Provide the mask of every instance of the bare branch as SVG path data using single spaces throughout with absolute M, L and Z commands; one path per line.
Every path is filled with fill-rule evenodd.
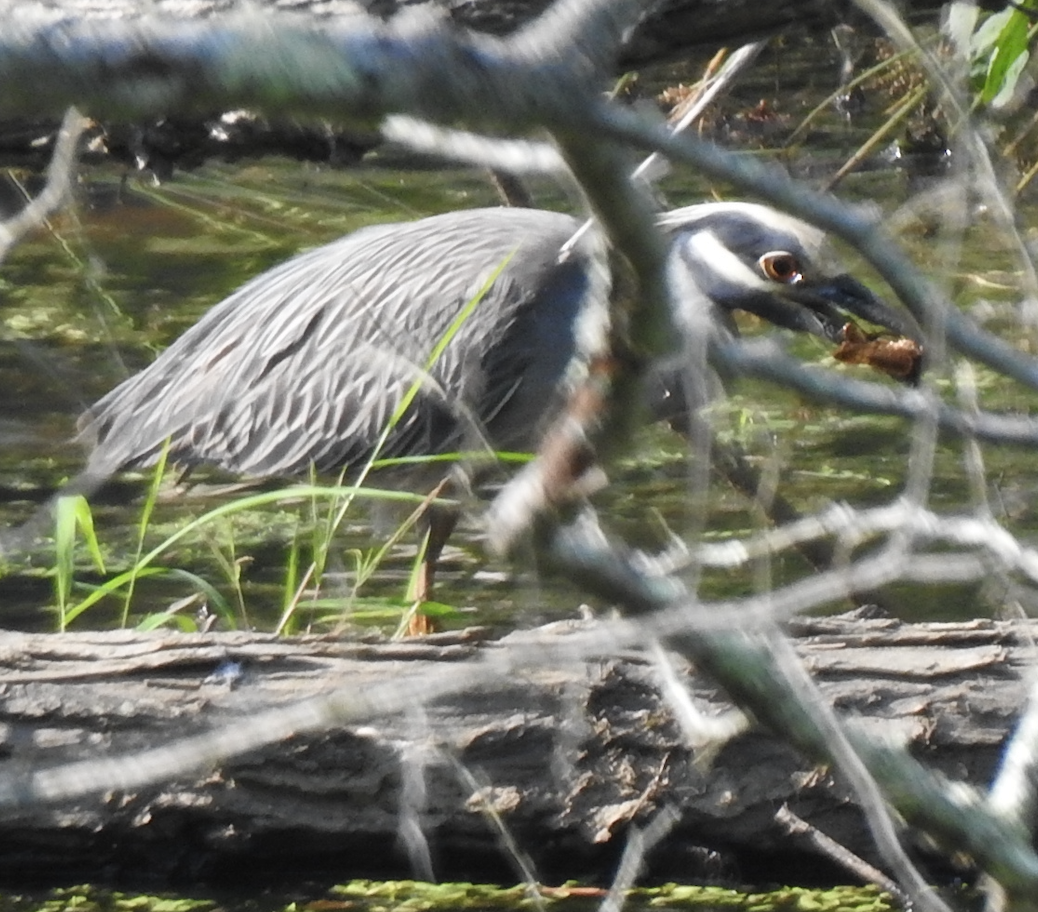
M 933 419 L 940 429 L 976 439 L 1018 446 L 1033 446 L 1038 440 L 1038 420 L 1016 413 L 1003 415 L 971 409 L 967 411 L 958 410 L 942 402 L 936 394 L 930 391 L 865 381 L 817 368 L 805 366 L 802 362 L 783 354 L 779 345 L 773 340 L 743 342 L 736 340 L 717 340 L 711 350 L 712 357 L 721 369 L 775 382 L 798 391 L 816 401 L 846 407 L 857 412 L 892 415 L 914 420 Z
M 517 174 L 552 174 L 561 176 L 569 173 L 565 161 L 554 147 L 546 143 L 515 140 L 492 139 L 472 132 L 446 129 L 411 117 L 397 115 L 386 118 L 380 130 L 386 139 L 427 155 L 442 157 L 460 163 Z
M 0 225 L 0 262 L 4 261 L 11 248 L 28 232 L 42 225 L 48 217 L 67 203 L 71 198 L 79 140 L 89 121 L 71 107 L 66 113 L 58 133 L 54 151 L 48 168 L 45 187 L 39 195 L 28 202 L 20 212 Z

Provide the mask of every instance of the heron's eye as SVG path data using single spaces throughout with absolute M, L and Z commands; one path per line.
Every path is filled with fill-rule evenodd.
M 796 257 L 792 254 L 784 251 L 774 251 L 764 254 L 758 261 L 758 266 L 766 277 L 770 280 L 784 284 L 793 284 L 801 281 L 803 277 L 800 264 Z

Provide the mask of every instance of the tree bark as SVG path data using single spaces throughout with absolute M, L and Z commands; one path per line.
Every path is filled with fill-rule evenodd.
M 784 881 L 816 878 L 820 861 L 773 818 L 784 804 L 845 847 L 876 863 L 859 810 L 840 783 L 764 731 L 753 730 L 728 742 L 708 768 L 700 768 L 658 690 L 655 670 L 643 655 L 635 652 L 499 680 L 497 685 L 424 705 L 418 691 L 413 715 L 378 719 L 367 726 L 303 736 L 230 760 L 216 771 L 188 780 L 54 806 L 33 806 L 0 814 L 0 883 L 76 881 L 226 882 L 245 877 L 407 877 L 414 872 L 398 838 L 408 806 L 417 814 L 439 878 L 512 879 L 512 863 L 485 811 L 490 807 L 546 882 L 571 877 L 608 879 L 631 825 L 644 825 L 665 807 L 679 811 L 679 822 L 649 860 L 656 876 L 715 876 L 720 868 L 741 877 L 768 877 L 767 861 L 782 857 Z M 478 630 L 395 644 L 359 643 L 318 636 L 283 638 L 255 633 L 149 634 L 118 632 L 56 635 L 3 634 L 0 638 L 0 774 L 147 749 L 336 687 L 360 694 L 385 682 L 484 655 L 509 643 L 482 642 Z M 828 699 L 863 725 L 900 733 L 916 753 L 954 778 L 987 783 L 1023 700 L 1038 623 L 982 621 L 906 625 L 895 620 L 841 617 L 797 622 L 795 645 Z M 697 707 L 710 716 L 728 707 L 713 683 L 692 674 L 687 681 Z

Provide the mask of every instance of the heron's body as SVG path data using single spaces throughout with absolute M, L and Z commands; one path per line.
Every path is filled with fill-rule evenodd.
M 499 449 L 531 449 L 559 394 L 559 385 L 573 352 L 575 325 L 587 285 L 586 262 L 579 249 L 562 259 L 559 252 L 578 226 L 568 215 L 525 209 L 498 209 L 454 213 L 417 222 L 371 227 L 299 256 L 249 282 L 211 310 L 148 368 L 125 382 L 95 405 L 87 417 L 97 444 L 91 468 L 106 472 L 153 463 L 169 439 L 169 459 L 183 465 L 209 465 L 246 476 L 303 475 L 312 468 L 329 473 L 367 462 L 404 395 L 417 383 L 415 402 L 394 427 L 378 454 L 383 457 L 435 454 L 490 445 Z M 459 314 L 476 301 L 438 357 L 432 358 L 434 348 L 448 337 Z

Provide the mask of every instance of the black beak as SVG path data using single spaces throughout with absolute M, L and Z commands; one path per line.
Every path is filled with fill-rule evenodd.
M 893 309 L 853 277 L 845 274 L 812 282 L 804 282 L 788 286 L 784 293 L 790 299 L 808 311 L 802 314 L 801 329 L 836 343 L 844 341 L 844 326 L 856 317 L 898 336 L 921 341 L 921 331 L 910 317 Z

